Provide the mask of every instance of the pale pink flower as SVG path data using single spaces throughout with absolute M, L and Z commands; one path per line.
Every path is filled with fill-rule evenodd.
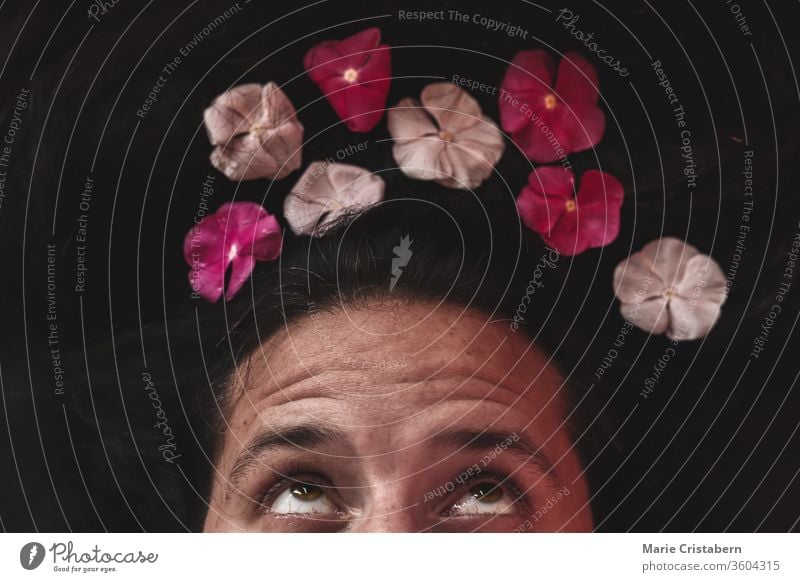
M 393 154 L 396 162 L 403 172 L 410 177 L 422 180 L 433 180 L 446 187 L 469 189 L 476 188 L 491 175 L 495 165 L 501 157 L 505 147 L 502 135 L 493 121 L 483 115 L 478 102 L 463 89 L 452 83 L 441 82 L 427 85 L 423 90 L 419 101 L 412 98 L 402 99 L 388 114 L 388 130 L 394 140 Z
M 383 199 L 385 183 L 380 177 L 361 167 L 345 164 L 316 161 L 309 166 L 284 201 L 284 215 L 293 232 L 298 235 L 309 235 L 320 234 L 326 226 L 345 213 L 359 210 L 377 203 Z
M 303 140 L 303 127 L 297 118 L 295 108 L 284 92 L 272 81 L 265 85 L 249 84 L 238 86 L 218 96 L 203 114 L 210 141 L 214 148 L 210 157 L 211 163 L 231 180 L 248 180 L 260 178 L 281 179 L 301 166 L 301 148 Z
M 651 241 L 640 251 L 632 255 L 617 266 L 614 275 L 614 290 L 621 303 L 620 309 L 623 317 L 641 329 L 657 335 L 664 334 L 672 340 L 694 340 L 704 337 L 712 329 L 719 317 L 722 305 L 726 299 L 726 279 L 719 265 L 710 257 L 702 254 L 694 247 L 677 238 L 668 237 Z

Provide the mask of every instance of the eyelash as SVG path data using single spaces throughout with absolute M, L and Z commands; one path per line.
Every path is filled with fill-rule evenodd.
M 465 491 L 469 491 L 472 487 L 485 482 L 493 484 L 504 489 L 512 496 L 514 504 L 522 504 L 525 509 L 529 509 L 533 505 L 528 495 L 523 492 L 515 480 L 509 475 L 505 473 L 495 471 L 489 472 L 487 471 L 477 475 L 472 475 L 468 477 L 460 488 L 454 490 L 450 497 L 448 497 L 448 502 L 442 506 L 440 513 L 443 517 L 452 518 L 459 518 L 452 510 L 455 501 L 464 495 Z M 449 482 L 455 482 L 455 478 Z
M 291 465 L 280 471 L 275 471 L 273 478 L 275 482 L 261 490 L 257 497 L 260 511 L 268 514 L 273 503 L 280 494 L 290 485 L 298 483 L 316 486 L 322 488 L 326 494 L 331 496 L 335 489 L 329 480 L 315 472 L 307 470 L 298 465 Z M 447 518 L 461 518 L 453 510 L 454 503 L 473 487 L 481 483 L 488 482 L 504 489 L 512 498 L 514 504 L 521 504 L 524 509 L 529 509 L 532 505 L 529 495 L 522 491 L 517 482 L 508 474 L 495 471 L 469 476 L 459 488 L 455 489 L 449 497 L 447 503 L 440 508 L 439 514 Z M 341 505 L 340 500 L 336 499 L 336 506 Z M 455 476 L 450 482 L 456 482 Z
M 298 464 L 292 464 L 280 469 L 273 469 L 273 474 L 267 483 L 259 489 L 255 498 L 261 511 L 265 513 L 269 513 L 271 505 L 277 497 L 284 489 L 292 484 L 298 483 L 317 486 L 321 488 L 327 493 L 333 489 L 331 483 L 313 470 L 308 470 Z

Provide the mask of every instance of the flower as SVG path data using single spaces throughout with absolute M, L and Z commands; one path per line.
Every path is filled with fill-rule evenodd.
M 542 50 L 521 51 L 515 56 L 502 81 L 499 102 L 500 119 L 503 128 L 531 160 L 541 163 L 553 162 L 573 152 L 578 152 L 591 148 L 601 140 L 605 127 L 605 115 L 597 105 L 598 95 L 598 80 L 595 68 L 577 53 L 567 53 L 559 64 L 557 80 L 553 88 L 554 64 L 551 56 Z
M 284 92 L 272 81 L 265 85 L 249 84 L 236 87 L 218 96 L 203 115 L 211 144 L 215 146 L 210 158 L 212 165 L 221 171 L 231 180 L 247 180 L 259 178 L 281 179 L 301 166 L 301 146 L 303 139 L 303 127 L 297 119 L 295 108 Z
M 233 202 L 224 204 L 213 214 L 206 216 L 187 233 L 184 242 L 184 258 L 190 267 L 189 280 L 195 293 L 211 302 L 217 302 L 226 286 L 225 299 L 229 300 L 238 292 L 252 271 L 256 261 L 271 261 L 279 256 L 282 244 L 281 229 L 276 218 L 259 205 L 251 202 Z M 230 265 L 230 279 L 225 286 L 226 273 Z
M 719 318 L 722 304 L 726 301 L 726 280 L 720 267 L 711 257 L 702 254 L 694 247 L 677 238 L 668 237 L 651 241 L 640 251 L 632 255 L 617 266 L 614 275 L 614 290 L 621 303 L 620 310 L 624 318 L 645 331 L 655 334 L 666 334 L 671 340 L 694 340 L 706 336 Z
M 293 232 L 298 235 L 311 235 L 320 234 L 326 226 L 345 213 L 368 207 L 382 200 L 384 195 L 384 181 L 378 176 L 365 169 L 352 165 L 317 161 L 312 163 L 306 170 L 285 200 L 284 205 L 284 214 Z
M 388 114 L 388 130 L 395 142 L 393 153 L 396 162 L 406 175 L 421 180 L 433 180 L 447 187 L 469 189 L 477 187 L 489 176 L 504 150 L 504 142 L 500 131 L 491 120 L 483 115 L 478 102 L 461 88 L 454 84 L 442 82 L 430 84 L 423 89 L 419 101 L 412 98 L 402 99 Z
M 308 51 L 304 59 L 304 67 L 312 81 L 320 88 L 339 117 L 351 131 L 362 133 L 371 131 L 383 116 L 391 80 L 391 58 L 389 45 L 381 44 L 381 33 L 378 28 L 370 28 L 340 41 L 328 41 L 317 45 Z
M 619 231 L 620 211 L 624 195 L 623 187 L 617 179 L 606 173 L 595 170 L 587 170 L 582 177 L 580 187 L 574 197 L 575 179 L 573 173 L 559 166 L 539 167 L 530 173 L 528 183 L 517 198 L 517 206 L 523 222 L 532 230 L 540 234 L 547 244 L 567 256 L 580 254 L 589 248 L 602 247 L 614 241 Z

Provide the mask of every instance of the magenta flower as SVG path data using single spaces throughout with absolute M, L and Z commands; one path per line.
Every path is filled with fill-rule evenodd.
M 507 70 L 501 85 L 499 108 L 502 127 L 531 160 L 541 163 L 553 162 L 573 152 L 578 152 L 591 148 L 601 140 L 605 127 L 605 115 L 597 105 L 598 97 L 598 80 L 595 68 L 577 53 L 567 53 L 559 64 L 557 79 L 553 87 L 555 71 L 553 59 L 543 50 L 529 50 L 518 53 Z
M 184 258 L 190 267 L 189 280 L 195 293 L 212 303 L 217 301 L 225 289 L 225 297 L 228 301 L 237 293 L 251 273 L 256 261 L 271 261 L 279 256 L 282 244 L 281 229 L 276 218 L 259 205 L 251 202 L 234 202 L 224 204 L 213 214 L 206 216 L 187 233 L 184 243 Z M 226 284 L 226 274 L 230 266 L 230 277 Z
M 362 133 L 368 132 L 374 128 L 383 116 L 390 85 L 391 71 L 390 46 L 381 43 L 380 29 L 370 28 L 340 41 L 323 42 L 309 50 L 304 59 L 304 66 L 312 81 L 318 85 L 339 117 L 351 131 Z
M 523 222 L 531 229 L 541 235 L 546 244 L 563 254 L 570 256 L 579 254 L 590 248 L 602 247 L 614 241 L 619 232 L 620 214 L 624 193 L 621 183 L 611 175 L 595 170 L 586 171 L 583 175 L 579 189 L 575 195 L 575 179 L 573 173 L 560 167 L 551 166 L 534 169 L 529 176 L 529 183 L 523 189 L 517 199 L 517 206 Z

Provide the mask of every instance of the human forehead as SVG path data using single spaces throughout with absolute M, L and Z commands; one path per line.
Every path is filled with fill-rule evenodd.
M 512 330 L 507 321 L 495 320 L 480 312 L 446 304 L 438 305 L 398 302 L 377 302 L 355 308 L 343 308 L 327 311 L 311 309 L 308 315 L 286 327 L 263 344 L 238 371 L 237 379 L 241 393 L 256 389 L 260 393 L 249 397 L 291 400 L 312 389 L 318 392 L 326 390 L 346 394 L 367 392 L 374 394 L 392 392 L 392 386 L 412 386 L 416 383 L 439 384 L 447 391 L 446 378 L 462 378 L 460 385 L 471 386 L 481 383 L 520 395 L 535 388 L 550 398 L 562 387 L 561 377 L 551 359 L 523 333 Z

